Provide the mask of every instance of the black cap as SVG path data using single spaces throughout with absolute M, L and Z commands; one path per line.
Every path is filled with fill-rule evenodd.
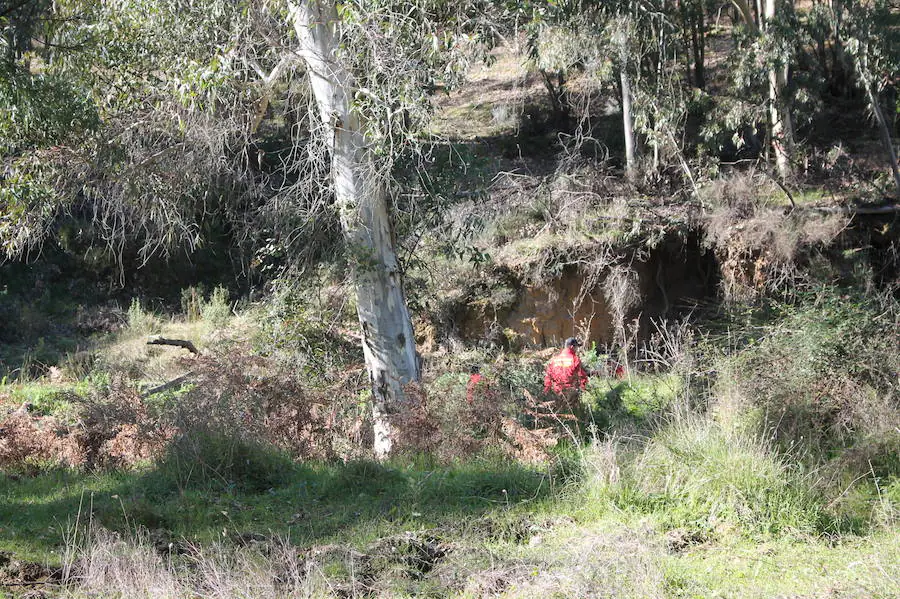
M 580 346 L 583 344 L 582 343 L 578 338 L 574 337 L 570 337 L 565 340 L 564 346 L 567 347 L 575 347 Z

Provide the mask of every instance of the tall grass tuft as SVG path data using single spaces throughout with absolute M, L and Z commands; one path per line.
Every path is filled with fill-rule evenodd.
M 633 483 L 651 505 L 658 505 L 666 510 L 666 518 L 673 526 L 686 526 L 712 529 L 720 525 L 738 526 L 743 532 L 769 534 L 792 532 L 813 533 L 821 528 L 821 505 L 812 495 L 808 480 L 794 467 L 776 453 L 761 439 L 724 429 L 714 422 L 698 418 L 674 423 L 653 437 L 634 466 Z
M 309 562 L 289 543 L 277 540 L 259 548 L 230 545 L 219 543 L 202 547 L 188 544 L 183 555 L 168 554 L 154 543 L 144 531 L 122 536 L 97 527 L 76 547 L 70 547 L 65 596 L 77 599 L 99 597 L 115 597 L 121 599 L 191 599 L 201 597 L 209 599 L 265 599 L 334 597 L 341 596 L 318 567 Z
M 685 527 L 706 534 L 729 531 L 752 536 L 782 534 L 811 534 L 820 531 L 825 523 L 822 505 L 811 492 L 809 479 L 775 452 L 762 440 L 725 429 L 709 419 L 695 417 L 674 422 L 648 439 L 641 440 L 612 437 L 583 449 L 585 479 L 583 492 L 593 503 L 612 505 L 619 509 L 654 515 L 665 528 Z
M 217 286 L 210 295 L 208 300 L 204 302 L 200 305 L 200 314 L 203 321 L 213 328 L 221 328 L 227 324 L 233 313 L 228 290 L 221 286 Z
M 263 442 L 220 431 L 202 430 L 193 430 L 188 434 L 182 434 L 170 447 L 147 480 L 150 489 L 160 492 L 191 489 L 221 490 L 234 489 L 254 493 L 262 492 L 282 484 L 294 472 L 294 466 L 289 456 L 273 446 Z
M 71 579 L 67 581 L 69 595 L 75 597 L 120 597 L 124 599 L 178 599 L 189 596 L 171 565 L 159 553 L 145 534 L 136 534 L 130 539 L 99 528 L 91 531 L 81 547 L 68 547 L 68 554 L 73 561 L 65 569 Z

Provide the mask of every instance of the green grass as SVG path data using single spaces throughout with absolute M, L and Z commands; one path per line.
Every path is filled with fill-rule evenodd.
M 646 374 L 637 373 L 622 380 L 610 377 L 593 377 L 589 379 L 583 398 L 584 403 L 593 411 L 595 422 L 601 427 L 605 426 L 620 430 L 626 427 L 641 429 L 645 429 L 672 407 L 685 391 L 682 377 L 676 374 Z
M 894 598 L 900 595 L 900 533 L 895 530 L 864 537 L 849 537 L 837 543 L 815 538 L 801 540 L 760 543 L 737 542 L 702 546 L 668 558 L 666 562 L 666 576 L 671 596 L 696 598 L 733 597 L 756 599 L 775 597 L 848 597 Z
M 66 536 L 89 523 L 127 535 L 143 529 L 156 544 L 189 542 L 201 547 L 237 547 L 247 535 L 285 538 L 298 547 L 341 547 L 333 557 L 323 558 L 322 576 L 339 585 L 356 576 L 341 553 L 353 548 L 378 557 L 380 550 L 413 551 L 420 540 L 433 537 L 455 549 L 438 563 L 436 572 L 416 578 L 394 553 L 384 553 L 384 568 L 376 568 L 385 597 L 415 596 L 477 597 L 499 587 L 501 597 L 589 597 L 602 588 L 608 597 L 686 598 L 801 596 L 808 597 L 896 597 L 897 577 L 893 572 L 900 553 L 896 520 L 885 520 L 866 537 L 825 530 L 821 498 L 811 497 L 807 481 L 762 443 L 723 429 L 712 420 L 676 421 L 647 439 L 609 439 L 569 450 L 569 466 L 532 468 L 491 457 L 440 467 L 424 456 L 380 464 L 369 461 L 294 464 L 261 447 L 229 448 L 210 441 L 191 478 L 183 478 L 185 463 L 172 464 L 172 456 L 140 471 L 100 474 L 53 471 L 31 478 L 0 478 L 0 549 L 32 561 L 59 563 Z M 899 486 L 887 483 L 881 493 L 891 501 Z M 231 458 L 214 463 L 210 454 L 226 452 Z M 465 585 L 447 582 L 462 577 Z
M 786 308 L 776 315 L 781 328 L 764 321 L 719 364 L 716 384 L 700 404 L 714 409 L 688 409 L 684 379 L 676 374 L 634 374 L 626 380 L 592 378 L 584 399 L 599 426 L 589 438 L 572 438 L 549 465 L 530 467 L 492 456 L 446 465 L 424 456 L 398 458 L 384 465 L 368 461 L 296 463 L 271 448 L 229 436 L 189 435 L 158 461 L 127 472 L 93 474 L 55 469 L 33 477 L 0 477 L 0 548 L 28 561 L 58 563 L 77 522 L 82 531 L 87 523 L 129 536 L 143 529 L 154 544 L 183 543 L 240 552 L 246 537 L 276 537 L 302 548 L 339 548 L 319 565 L 329 583 L 344 584 L 356 575 L 347 557 L 351 550 L 381 558 L 380 550 L 407 542 L 398 551 L 414 552 L 416 542 L 432 537 L 454 549 L 430 574 L 419 574 L 386 549 L 384 567 L 377 568 L 380 596 L 512 597 L 598 597 L 661 598 L 766 597 L 897 597 L 898 591 L 900 485 L 891 437 L 879 427 L 896 413 L 871 393 L 874 419 L 863 420 L 842 443 L 817 443 L 836 464 L 808 461 L 753 424 L 759 407 L 776 398 L 783 407 L 812 388 L 810 382 L 838 380 L 834 373 L 864 381 L 873 389 L 888 389 L 878 365 L 890 365 L 891 321 L 878 310 L 844 299 Z M 35 383 L 3 387 L 11 407 L 30 400 L 39 414 L 65 413 L 68 392 L 88 393 L 84 384 L 64 387 Z M 125 331 L 103 350 L 146 374 L 155 360 L 161 374 L 176 363 L 170 350 L 148 352 L 142 336 Z M 512 367 L 486 366 L 486 373 L 511 393 L 540 382 L 532 363 Z M 432 393 L 463 392 L 465 375 L 452 373 L 449 363 Z M 205 330 L 200 323 L 165 325 L 189 337 Z M 831 465 L 836 483 L 821 484 Z M 453 359 L 484 362 L 481 355 Z M 813 407 L 824 405 L 820 392 Z
M 725 429 L 712 420 L 694 418 L 671 423 L 648 438 L 612 436 L 583 450 L 581 500 L 576 509 L 581 519 L 588 520 L 603 518 L 608 511 L 623 512 L 632 520 L 645 520 L 660 530 L 683 530 L 686 534 L 706 539 L 732 536 L 764 540 L 839 532 L 839 524 L 832 519 L 826 507 L 827 499 L 815 493 L 811 479 L 793 464 L 777 454 L 763 441 Z M 874 498 L 868 498 L 869 507 L 874 506 Z
M 78 520 L 90 519 L 111 530 L 126 531 L 139 527 L 165 532 L 169 537 L 209 543 L 243 533 L 280 534 L 301 545 L 337 543 L 354 545 L 400 531 L 439 527 L 458 531 L 458 523 L 488 517 L 497 522 L 539 509 L 555 491 L 545 472 L 506 462 L 484 461 L 441 469 L 428 469 L 410 464 L 382 465 L 370 462 L 288 465 L 278 486 L 250 491 L 227 481 L 217 486 L 190 485 L 180 488 L 173 480 L 154 468 L 128 473 L 86 474 L 64 471 L 49 472 L 33 478 L 0 478 L 0 550 L 12 551 L 28 559 L 55 561 L 67 530 Z
M 643 497 L 639 504 L 645 501 L 656 511 L 662 512 L 670 527 L 685 526 L 702 530 L 712 530 L 719 526 L 736 526 L 748 534 L 814 534 L 822 530 L 823 506 L 813 495 L 809 484 L 797 470 L 770 450 L 763 441 L 725 431 L 715 424 L 697 421 L 676 424 L 650 440 L 635 469 L 634 485 Z

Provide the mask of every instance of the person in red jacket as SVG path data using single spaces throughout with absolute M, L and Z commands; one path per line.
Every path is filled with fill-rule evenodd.
M 563 349 L 549 361 L 545 370 L 544 389 L 545 393 L 554 393 L 561 396 L 568 395 L 573 391 L 582 391 L 587 383 L 588 374 L 584 368 L 576 351 L 582 344 L 577 338 L 571 337 L 565 340 Z
M 483 375 L 480 372 L 480 367 L 476 365 L 471 367 L 469 380 L 466 389 L 466 395 L 467 401 L 470 405 L 474 403 L 475 394 L 476 388 L 484 379 Z

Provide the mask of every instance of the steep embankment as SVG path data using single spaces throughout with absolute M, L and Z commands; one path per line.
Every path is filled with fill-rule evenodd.
M 431 309 L 421 313 L 420 344 L 427 350 L 482 343 L 514 349 L 554 346 L 575 333 L 603 345 L 637 346 L 654 330 L 653 321 L 673 320 L 730 302 L 752 302 L 820 284 L 864 284 L 867 277 L 882 288 L 892 288 L 900 271 L 895 251 L 900 237 L 891 207 L 854 195 L 853 187 L 832 190 L 828 181 L 811 176 L 789 188 L 775 181 L 760 162 L 750 161 L 727 165 L 680 158 L 666 174 L 627 181 L 606 147 L 621 134 L 603 121 L 582 139 L 557 130 L 558 123 L 535 120 L 536 107 L 548 104 L 537 74 L 522 67 L 523 59 L 507 48 L 496 51 L 497 59 L 490 67 L 479 66 L 467 88 L 441 99 L 434 131 L 447 137 L 448 157 L 466 160 L 452 191 L 443 191 L 444 223 L 417 239 L 417 249 L 429 267 L 410 270 L 410 278 L 432 298 Z M 438 160 L 431 171 L 436 181 L 451 168 Z M 614 115 L 615 108 L 606 106 L 604 114 Z

